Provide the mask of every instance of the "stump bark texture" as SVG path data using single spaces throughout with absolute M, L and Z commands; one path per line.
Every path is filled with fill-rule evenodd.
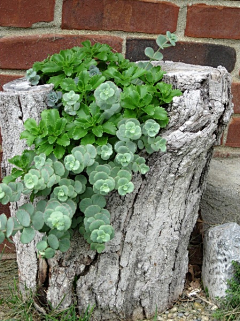
M 80 313 L 89 306 L 95 305 L 93 320 L 139 320 L 152 317 L 157 307 L 159 312 L 171 305 L 182 292 L 188 265 L 188 247 L 190 235 L 197 219 L 200 199 L 205 185 L 205 180 L 214 145 L 218 140 L 232 113 L 231 92 L 231 79 L 224 67 L 215 68 L 167 62 L 161 64 L 166 73 L 164 81 L 183 91 L 182 97 L 175 97 L 172 104 L 167 107 L 170 118 L 169 125 L 160 134 L 167 139 L 167 153 L 156 152 L 148 157 L 149 172 L 145 176 L 139 175 L 134 176 L 135 191 L 124 198 L 113 192 L 109 197 L 107 205 L 116 234 L 115 238 L 108 243 L 105 250 L 101 255 L 89 250 L 89 246 L 77 232 L 74 236 L 70 250 L 66 254 L 59 253 L 47 262 L 37 259 L 33 244 L 24 246 L 16 240 L 17 251 L 21 282 L 34 289 L 41 283 L 49 301 L 56 307 L 61 301 L 61 307 L 67 307 L 76 301 Z M 0 107 L 3 142 L 3 170 L 8 174 L 7 158 L 19 153 L 19 133 L 22 129 L 22 122 L 28 117 L 38 117 L 40 110 L 46 107 L 44 103 L 46 94 L 50 89 L 46 87 L 36 93 L 34 87 L 28 92 L 8 91 L 0 94 Z M 35 102 L 29 106 L 23 107 L 23 103 L 34 96 Z

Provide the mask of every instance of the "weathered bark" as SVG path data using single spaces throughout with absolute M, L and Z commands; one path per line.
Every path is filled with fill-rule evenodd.
M 12 165 L 8 163 L 8 159 L 16 155 L 21 155 L 24 149 L 30 149 L 26 144 L 25 140 L 19 140 L 20 134 L 24 129 L 23 123 L 31 117 L 39 121 L 41 111 L 47 108 L 45 101 L 47 93 L 51 91 L 54 85 L 34 86 L 32 88 L 26 80 L 19 79 L 3 85 L 4 92 L 0 92 L 0 124 L 3 143 L 2 144 L 3 154 L 1 166 L 1 172 L 3 177 L 11 173 Z M 39 232 L 35 240 L 29 244 L 24 245 L 20 242 L 20 238 L 18 234 L 13 238 L 16 246 L 17 259 L 19 270 L 19 283 L 21 291 L 24 293 L 25 287 L 33 289 L 36 289 L 36 277 L 38 270 L 38 264 L 35 246 L 40 237 Z M 10 204 L 11 215 L 14 215 L 19 206 L 20 206 L 28 200 L 28 196 L 22 196 L 19 202 Z
M 168 72 L 163 79 L 183 91 L 183 96 L 174 98 L 173 103 L 168 108 L 170 123 L 161 133 L 168 141 L 166 153 L 154 153 L 147 159 L 151 170 L 146 176 L 136 175 L 134 179 L 135 189 L 133 193 L 123 197 L 114 193 L 109 196 L 108 207 L 116 234 L 115 238 L 107 244 L 105 251 L 101 255 L 91 251 L 79 234 L 74 236 L 70 250 L 64 254 L 58 252 L 56 256 L 48 261 L 48 266 L 43 269 L 46 279 L 42 279 L 46 287 L 47 298 L 55 307 L 63 298 L 62 307 L 68 307 L 76 297 L 80 313 L 89 305 L 95 305 L 94 320 L 136 320 L 153 316 L 156 308 L 160 312 L 169 306 L 182 293 L 188 262 L 188 246 L 190 235 L 197 219 L 199 203 L 205 184 L 205 179 L 212 153 L 212 149 L 232 113 L 230 76 L 223 67 L 215 68 L 187 65 L 179 63 L 164 63 L 162 68 Z M 5 142 L 11 127 L 2 130 L 5 158 L 9 158 L 8 147 Z M 20 275 L 29 273 L 29 267 L 22 265 L 20 269 Z M 36 287 L 37 271 L 34 276 L 28 286 Z M 6 97 L 8 93 L 0 95 L 0 111 Z M 36 267 L 36 256 L 34 252 L 32 259 Z M 24 251 L 17 255 L 24 256 Z

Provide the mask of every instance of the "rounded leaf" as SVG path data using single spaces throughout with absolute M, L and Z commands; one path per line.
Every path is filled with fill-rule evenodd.
M 154 54 L 154 52 L 153 48 L 150 47 L 146 47 L 144 53 L 145 51 L 145 55 L 150 58 L 153 58 Z
M 92 217 L 96 214 L 101 212 L 101 207 L 97 205 L 92 205 L 88 206 L 84 212 L 85 216 L 88 217 Z
M 44 257 L 47 259 L 53 258 L 55 254 L 55 250 L 51 248 L 47 248 L 44 253 Z
M 66 238 L 64 239 L 59 240 L 59 250 L 62 252 L 66 252 L 70 247 L 70 240 Z
M 5 234 L 4 233 L 0 231 L 0 245 L 5 239 Z
M 6 237 L 10 237 L 12 234 L 14 227 L 14 221 L 13 217 L 10 217 L 7 222 L 6 231 Z
M 44 220 L 43 213 L 39 211 L 38 211 L 34 213 L 32 217 L 32 224 L 35 230 L 41 230 L 44 224 Z
M 42 240 L 43 241 L 38 242 L 36 246 L 36 248 L 40 251 L 44 251 L 47 247 L 48 245 L 46 241 Z
M 7 218 L 5 214 L 1 214 L 0 217 L 0 230 L 6 229 L 7 222 Z
M 25 227 L 27 228 L 24 228 L 22 232 L 20 237 L 20 241 L 24 244 L 30 243 L 34 238 L 35 234 L 35 230 L 30 227 Z
M 50 234 L 48 237 L 48 243 L 50 246 L 52 248 L 56 250 L 58 249 L 59 245 L 59 241 L 57 237 L 53 234 Z
M 25 227 L 28 227 L 30 224 L 30 217 L 29 213 L 25 210 L 20 208 L 20 209 L 17 210 L 16 214 L 17 220 L 18 218 L 19 223 Z

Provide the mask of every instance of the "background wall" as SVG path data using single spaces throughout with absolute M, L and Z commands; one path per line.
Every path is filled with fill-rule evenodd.
M 145 59 L 144 50 L 146 46 L 154 46 L 157 34 L 165 34 L 167 30 L 177 33 L 179 41 L 176 47 L 163 50 L 164 60 L 181 61 L 187 63 L 214 66 L 223 65 L 232 75 L 232 88 L 234 107 L 234 113 L 228 127 L 225 131 L 220 145 L 215 148 L 215 156 L 225 157 L 234 156 L 240 156 L 240 31 L 239 23 L 240 19 L 240 1 L 216 0 L 189 1 L 185 0 L 94 0 L 31 0 L 31 3 L 27 0 L 0 0 L 0 86 L 18 77 L 22 77 L 26 69 L 30 68 L 35 61 L 41 61 L 49 55 L 64 49 L 79 45 L 83 41 L 87 39 L 97 42 L 107 43 L 133 61 Z

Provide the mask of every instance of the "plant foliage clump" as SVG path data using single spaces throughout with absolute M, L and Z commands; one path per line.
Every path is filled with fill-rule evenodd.
M 48 259 L 54 256 L 57 250 L 64 252 L 69 249 L 73 231 L 77 229 L 89 244 L 91 249 L 100 253 L 104 250 L 105 244 L 115 236 L 109 211 L 105 208 L 107 194 L 116 190 L 122 197 L 134 191 L 133 173 L 146 174 L 149 170 L 144 157 L 138 154 L 143 150 L 150 154 L 157 151 L 166 151 L 166 140 L 159 136 L 161 129 L 167 126 L 169 120 L 165 106 L 171 102 L 173 97 L 181 95 L 180 91 L 162 81 L 164 73 L 159 66 L 153 66 L 150 61 L 163 59 L 160 50 L 175 44 L 176 36 L 168 31 L 165 37 L 161 35 L 156 39 L 159 48 L 156 52 L 151 48 L 146 48 L 145 53 L 151 60 L 137 64 L 126 59 L 119 53 L 114 53 L 109 45 L 96 43 L 92 46 L 90 41 L 83 42 L 82 46 L 60 51 L 41 62 L 36 62 L 26 75 L 32 85 L 48 83 L 54 84 L 54 90 L 47 95 L 46 102 L 48 108 L 41 113 L 40 123 L 31 118 L 27 119 L 24 124 L 25 129 L 21 134 L 21 139 L 25 139 L 31 150 L 25 150 L 22 155 L 16 156 L 9 160 L 14 166 L 11 175 L 5 177 L 0 185 L 0 200 L 2 204 L 18 201 L 21 194 L 30 195 L 30 202 L 19 207 L 15 216 L 8 219 L 4 214 L 0 214 L 0 244 L 6 238 L 8 239 L 19 231 L 24 244 L 32 241 L 37 230 L 42 233 L 42 239 L 36 244 L 39 255 Z M 31 203 L 37 198 L 35 206 Z
M 239 320 L 240 312 L 240 263 L 236 261 L 233 261 L 232 264 L 234 269 L 234 273 L 233 277 L 229 280 L 227 281 L 228 287 L 228 289 L 224 292 L 226 292 L 226 296 L 224 298 L 218 299 L 219 307 L 214 313 L 213 316 L 218 320 L 224 320 L 228 321 L 233 320 Z

